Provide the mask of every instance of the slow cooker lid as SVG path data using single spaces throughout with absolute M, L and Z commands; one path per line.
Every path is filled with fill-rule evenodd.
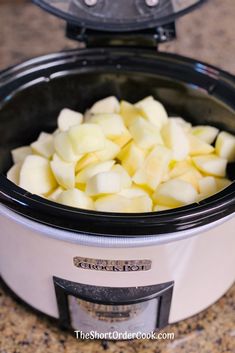
M 45 10 L 59 17 L 64 19 L 68 22 L 81 27 L 100 31 L 123 32 L 129 32 L 135 30 L 140 30 L 153 28 L 173 22 L 176 18 L 185 14 L 201 4 L 207 0 L 120 0 L 116 1 L 110 0 L 33 0 L 33 2 L 41 7 Z

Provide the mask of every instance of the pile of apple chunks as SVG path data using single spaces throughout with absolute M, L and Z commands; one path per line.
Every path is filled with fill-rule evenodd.
M 42 132 L 37 140 L 30 145 L 14 149 L 12 153 L 14 164 L 7 174 L 8 178 L 23 189 L 58 203 L 78 208 L 108 212 L 137 213 L 166 210 L 197 202 L 214 194 L 226 187 L 231 183 L 226 177 L 226 171 L 227 163 L 235 161 L 235 136 L 225 131 L 220 132 L 213 126 L 193 126 L 180 117 L 169 117 L 163 105 L 152 97 L 148 97 L 134 104 L 123 101 L 119 102 L 115 97 L 111 96 L 95 103 L 84 115 L 66 108 L 61 111 L 58 118 L 58 129 L 52 134 Z

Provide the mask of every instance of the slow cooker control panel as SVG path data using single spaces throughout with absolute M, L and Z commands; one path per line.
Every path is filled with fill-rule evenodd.
M 145 332 L 149 332 L 167 325 L 169 316 L 173 287 L 173 282 L 148 286 L 132 287 L 113 287 L 95 286 L 72 282 L 57 277 L 53 277 L 59 313 L 60 324 L 64 327 L 85 332 L 95 331 L 99 333 L 116 332 L 130 333 Z

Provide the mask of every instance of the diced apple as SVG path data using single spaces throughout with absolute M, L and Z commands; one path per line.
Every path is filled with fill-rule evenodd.
M 131 177 L 141 166 L 142 166 L 145 158 L 145 152 L 140 148 L 133 142 L 131 142 L 126 146 L 124 147 L 118 155 L 117 157 L 121 162 L 121 163 Z
M 191 156 L 200 155 L 209 154 L 214 152 L 214 147 L 193 135 L 192 134 L 188 134 L 190 149 L 189 153 Z
M 50 162 L 45 158 L 40 156 L 34 155 L 30 155 L 25 158 L 21 168 L 19 182 L 19 186 L 28 191 L 34 194 L 45 194 L 49 192 L 54 189 L 57 185 L 56 181 L 50 167 Z
M 220 191 L 226 188 L 227 187 L 232 184 L 232 181 L 228 180 L 230 179 L 224 178 L 215 178 L 216 183 L 217 187 L 217 190 Z
M 166 147 L 167 147 L 172 150 L 173 154 L 173 159 L 177 161 L 183 160 L 188 156 L 190 149 L 189 141 L 187 135 L 187 134 L 182 127 L 182 126 L 174 121 L 169 120 L 167 124 L 163 126 L 162 133 L 162 137 L 165 143 Z
M 75 184 L 75 167 L 74 163 L 71 163 L 65 162 L 56 155 L 54 155 L 52 160 L 51 163 L 51 168 L 56 179 L 59 185 L 65 189 L 69 189 L 74 188 Z
M 99 160 L 97 156 L 94 152 L 87 154 L 78 161 L 75 167 L 76 174 L 77 173 L 81 171 L 81 170 L 85 168 L 89 165 L 96 162 L 99 162 Z
M 180 117 L 169 117 L 171 122 L 172 121 L 173 121 L 180 125 L 184 130 L 184 131 L 189 132 L 191 130 L 192 126 L 193 125 L 182 118 Z
M 83 156 L 84 155 L 81 155 L 79 156 L 75 154 L 70 140 L 67 133 L 65 132 L 59 132 L 54 138 L 54 145 L 56 153 L 60 156 L 60 158 L 64 160 L 66 162 L 76 162 L 80 160 Z
M 192 127 L 192 131 L 191 129 L 192 134 L 198 138 L 206 143 L 211 144 L 213 143 L 219 131 L 218 129 L 212 126 L 205 126 L 201 125 L 203 126 L 198 126 Z
M 45 132 L 41 132 L 38 137 L 38 140 L 36 140 L 42 142 L 47 141 L 52 138 L 52 134 Z
M 126 101 L 121 101 L 120 106 L 120 115 L 121 115 L 126 126 L 128 127 L 137 119 L 141 117 L 141 114 L 140 109 L 139 109 L 134 105 Z
M 80 113 L 67 108 L 64 108 L 59 114 L 57 122 L 59 130 L 63 132 L 67 131 L 73 126 L 81 124 L 83 121 L 83 115 Z
M 200 179 L 198 183 L 199 183 L 199 188 L 200 196 L 207 197 L 216 193 L 218 189 L 217 190 L 217 185 L 214 177 L 208 176 L 209 177 L 204 177 Z
M 111 170 L 111 169 L 115 163 L 115 161 L 111 160 L 112 161 L 96 162 L 89 165 L 81 171 L 76 175 L 76 183 L 80 184 L 84 184 L 85 183 L 91 178 L 97 174 L 102 172 L 106 172 Z
M 139 187 L 135 186 L 131 186 L 133 187 L 122 189 L 119 193 L 119 195 L 129 198 L 132 198 L 142 196 L 149 196 L 147 192 L 143 189 Z
M 95 202 L 95 207 L 97 211 L 107 212 L 130 213 L 136 213 L 151 212 L 152 210 L 152 201 L 150 197 L 145 195 L 139 196 L 131 199 L 120 195 L 115 194 L 117 195 L 110 195 L 99 197 Z
M 65 191 L 62 187 L 58 186 L 53 192 L 48 195 L 47 195 L 50 200 L 55 201 L 56 201 L 59 195 L 64 191 Z
M 120 174 L 112 171 L 105 171 L 107 172 L 102 172 L 91 177 L 87 182 L 86 191 L 87 195 L 92 196 L 96 196 L 104 194 L 112 194 L 120 192 L 121 188 L 121 179 Z
M 33 153 L 31 147 L 29 146 L 24 146 L 22 147 L 21 147 L 14 149 L 11 151 L 12 157 L 14 163 L 23 162 L 25 158 Z
M 79 208 L 84 209 L 93 210 L 94 208 L 93 200 L 80 190 L 79 190 L 75 188 L 73 189 L 67 190 L 60 193 L 56 200 L 57 202 L 67 206 Z
M 140 109 L 142 115 L 153 124 L 160 128 L 165 124 L 166 124 L 168 120 L 168 116 L 166 111 L 164 107 L 161 103 L 157 101 L 151 96 L 148 97 L 136 103 L 135 106 Z
M 190 158 L 186 160 L 180 161 L 175 162 L 175 161 L 170 163 L 170 170 L 169 172 L 170 178 L 176 178 L 181 175 L 189 171 L 194 165 Z
M 120 135 L 120 136 L 113 139 L 113 142 L 117 144 L 120 148 L 122 148 L 127 145 L 127 143 L 131 141 L 132 139 L 132 137 L 128 129 L 126 127 L 123 131 L 122 135 Z
M 102 150 L 95 152 L 93 152 L 100 162 L 101 161 L 106 161 L 114 159 L 118 154 L 120 151 L 120 147 L 115 143 L 114 142 L 107 139 L 106 138 L 105 144 L 105 148 Z
M 90 113 L 94 114 L 111 113 L 119 113 L 120 109 L 120 105 L 119 102 L 116 97 L 112 96 L 105 98 L 96 102 L 90 109 Z
M 90 118 L 89 123 L 98 124 L 102 130 L 105 136 L 110 139 L 114 139 L 117 138 L 123 134 L 125 130 L 125 126 L 122 119 L 120 115 L 116 114 L 98 114 L 100 115 L 95 115 Z
M 21 168 L 22 164 L 23 163 L 19 162 L 15 164 L 8 170 L 7 174 L 7 178 L 11 181 L 17 185 L 19 185 L 20 173 Z
M 55 136 L 61 132 L 60 129 L 57 128 L 57 129 L 52 132 L 52 135 Z
M 105 140 L 106 140 L 102 130 L 99 125 L 93 124 L 81 124 L 70 128 L 68 132 L 73 148 L 76 154 L 80 155 L 101 150 L 105 148 Z
M 168 206 L 171 207 L 177 207 L 189 204 L 195 202 L 197 198 L 197 193 L 194 187 L 189 183 L 182 180 L 176 179 L 172 179 L 160 185 L 157 189 L 153 195 L 153 199 L 155 203 Z
M 219 177 L 223 177 L 227 174 L 226 173 L 227 160 L 223 158 L 218 157 L 215 155 L 204 155 L 206 156 L 201 156 L 193 157 L 192 159 L 195 165 L 199 170 L 207 175 L 217 176 Z
M 166 206 L 162 205 L 155 205 L 153 209 L 153 211 L 157 212 L 162 211 L 164 211 L 172 209 L 173 207 Z
M 128 209 L 127 212 L 132 213 L 140 213 L 151 212 L 152 210 L 153 202 L 152 204 L 152 199 L 147 195 L 141 195 L 128 199 L 130 200 L 130 204 Z
M 128 212 L 129 206 L 130 204 L 129 199 L 123 196 L 116 194 L 112 195 L 108 195 L 99 197 L 95 202 L 95 208 L 97 211 L 104 212 L 124 213 Z
M 234 162 L 235 160 L 235 136 L 227 132 L 223 131 L 221 132 L 220 132 L 216 140 L 215 148 L 217 155 L 228 160 L 230 162 Z
M 151 189 L 151 190 L 155 190 L 157 186 L 161 183 L 162 179 L 165 174 L 169 164 L 172 155 L 170 150 L 163 146 L 156 146 L 149 154 L 140 168 L 136 172 L 133 177 L 133 180 L 136 184 L 145 186 Z
M 202 176 L 200 172 L 194 167 L 194 165 L 190 159 L 188 160 L 176 162 L 172 169 L 170 170 L 169 175 L 170 179 L 178 178 L 179 179 L 186 181 L 190 183 L 194 186 L 197 191 L 199 190 L 198 182 L 201 177 L 202 179 Z
M 185 181 L 189 183 L 194 187 L 196 191 L 199 191 L 199 182 L 202 177 L 202 176 L 199 171 L 195 168 L 192 167 L 186 172 L 178 176 L 177 179 Z
M 122 189 L 131 187 L 132 183 L 132 179 L 131 178 L 127 172 L 124 168 L 124 167 L 119 164 L 117 164 L 113 166 L 111 170 L 119 174 L 121 179 L 121 187 Z
M 132 124 L 129 128 L 131 134 L 134 140 L 134 141 L 140 148 L 145 149 L 149 149 L 158 144 L 163 146 L 163 142 L 161 137 L 159 128 L 145 120 L 144 118 L 137 118 Z
M 41 155 L 42 156 L 49 159 L 53 155 L 54 151 L 54 146 L 53 135 L 45 133 L 41 133 L 39 136 L 38 140 L 33 143 L 30 145 L 33 151 L 34 152 Z

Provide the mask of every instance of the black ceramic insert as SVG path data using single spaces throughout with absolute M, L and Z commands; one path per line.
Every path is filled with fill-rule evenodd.
M 4 176 L 12 163 L 10 152 L 13 148 L 28 144 L 34 140 L 41 131 L 51 132 L 55 129 L 58 114 L 62 108 L 66 107 L 83 112 L 96 101 L 109 95 L 114 95 L 118 98 L 134 102 L 148 95 L 152 95 L 164 104 L 169 114 L 182 117 L 194 124 L 208 124 L 235 133 L 235 78 L 228 74 L 214 67 L 175 55 L 157 53 L 153 50 L 118 48 L 109 49 L 102 48 L 70 51 L 46 56 L 34 59 L 5 71 L 0 74 L 0 173 L 0 202 L 20 214 L 37 221 L 57 228 L 94 235 L 137 237 L 141 235 L 155 235 L 195 228 L 213 222 L 235 212 L 235 183 L 213 196 L 199 203 L 168 211 L 139 214 L 116 214 L 82 210 L 61 205 L 31 194 L 15 185 Z M 234 180 L 235 176 L 234 164 L 229 166 L 229 177 Z

